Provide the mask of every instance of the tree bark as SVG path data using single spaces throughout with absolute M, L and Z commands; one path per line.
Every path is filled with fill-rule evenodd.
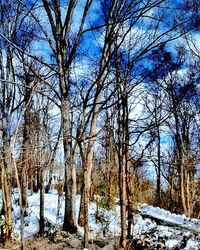
M 30 107 L 31 103 L 30 101 L 32 92 L 31 89 L 27 88 L 25 88 L 24 104 L 26 108 L 24 114 L 24 128 L 23 135 L 22 152 L 21 161 L 22 159 L 21 169 L 20 173 L 21 173 L 20 179 L 21 181 L 22 201 L 22 206 L 23 204 L 25 214 L 27 213 L 26 210 L 28 205 L 27 202 L 28 181 L 29 177 L 29 172 L 31 168 L 30 149 L 31 151 L 30 132 L 31 123 L 30 114 Z M 30 83 L 30 82 L 28 78 L 29 77 L 27 74 L 25 81 L 25 82 L 29 87 Z
M 61 88 L 62 92 L 61 103 L 61 113 L 62 119 L 63 137 L 64 153 L 65 173 L 65 211 L 63 229 L 74 233 L 77 231 L 75 212 L 76 210 L 76 176 L 75 165 L 73 164 L 72 153 L 72 138 L 71 131 L 70 110 L 70 105 L 68 93 L 68 88 L 67 82 L 63 79 Z
M 84 160 L 83 171 L 83 184 L 82 195 L 81 199 L 82 199 L 81 203 L 83 210 L 80 210 L 79 217 L 83 219 L 84 227 L 84 245 L 87 249 L 88 245 L 89 233 L 88 212 L 88 207 L 90 194 L 91 182 L 91 173 L 93 165 L 93 158 L 94 144 L 96 133 L 96 124 L 98 113 L 98 106 L 95 104 L 94 112 L 92 118 L 89 140 Z
M 2 192 L 3 202 L 5 214 L 5 240 L 6 240 L 10 239 L 12 231 L 12 227 L 11 208 L 12 205 L 11 200 L 11 177 L 8 169 L 10 168 L 8 166 L 4 159 L 4 164 L 2 164 L 1 183 L 2 181 Z M 7 159 L 8 155 L 7 155 L 3 157 L 6 157 Z M 9 166 L 11 166 L 10 164 Z
M 122 143 L 119 144 L 119 181 L 120 195 L 121 215 L 121 229 L 120 244 L 121 248 L 126 249 L 126 236 L 127 236 L 126 232 L 127 226 L 126 228 L 126 223 L 127 217 L 126 219 L 127 205 L 127 188 L 129 184 L 127 177 L 128 171 L 128 120 L 127 99 L 127 95 L 124 93 L 122 93 L 122 117 L 120 116 L 119 118 L 121 121 L 121 128 L 120 128 L 122 135 Z M 126 91 L 124 88 L 124 92 Z M 131 202 L 130 199 L 129 202 Z M 120 115 L 120 111 L 119 114 Z
M 39 227 L 39 233 L 42 237 L 44 235 L 44 231 L 45 227 L 44 222 L 45 222 L 44 217 L 44 173 L 43 166 L 40 166 L 40 212 Z

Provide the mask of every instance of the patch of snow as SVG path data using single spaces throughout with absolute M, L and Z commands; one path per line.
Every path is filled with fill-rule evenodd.
M 179 242 L 177 240 L 173 239 L 170 239 L 166 241 L 165 245 L 167 248 L 167 249 L 171 250 L 169 249 L 173 249 L 178 246 Z
M 147 232 L 151 230 L 157 226 L 156 223 L 152 222 L 150 219 L 146 219 L 144 220 L 141 215 L 140 216 L 139 214 L 135 216 L 135 225 L 133 225 L 133 230 L 132 228 L 133 235 L 137 235 L 142 233 L 143 231 Z
M 187 241 L 187 244 L 185 248 L 183 249 L 188 250 L 199 250 L 200 248 L 200 244 L 199 243 L 194 241 L 190 239 Z
M 172 213 L 169 212 L 169 211 L 156 207 L 150 206 L 146 204 L 141 204 L 140 206 L 139 204 L 138 210 L 140 213 L 147 214 L 159 219 L 164 220 L 167 222 L 176 223 L 177 225 L 181 225 L 183 227 L 191 229 L 191 230 L 194 229 L 200 233 L 200 220 L 194 219 L 189 218 L 184 215 L 179 215 Z
M 165 226 L 159 225 L 161 226 L 157 226 L 157 230 L 159 231 L 159 235 L 162 237 L 165 237 L 163 236 L 167 237 L 171 237 L 174 233 L 174 231 L 169 228 Z

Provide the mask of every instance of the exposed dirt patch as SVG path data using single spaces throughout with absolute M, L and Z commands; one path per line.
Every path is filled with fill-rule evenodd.
M 33 237 L 25 240 L 24 245 L 24 250 L 73 250 L 73 249 L 77 250 L 81 250 L 83 249 L 82 240 L 80 237 L 61 231 L 57 232 L 55 232 L 55 233 L 46 238 L 42 237 Z M 113 239 L 100 239 L 102 240 L 90 241 L 90 243 L 89 250 L 109 250 L 116 249 L 115 244 L 116 246 L 116 241 Z M 12 240 L 12 241 L 8 243 L 4 246 L 0 245 L 0 250 L 6 250 L 4 249 L 15 250 L 20 250 L 20 242 L 16 241 L 17 240 Z
M 77 249 L 82 249 L 81 246 L 78 248 L 73 248 L 68 246 L 67 243 L 62 242 L 58 243 L 54 243 L 50 241 L 49 240 L 48 238 L 44 238 L 38 237 L 39 238 L 34 238 L 26 239 L 24 245 L 24 250 L 62 250 Z M 7 243 L 6 246 L 2 247 L 0 247 L 1 250 L 5 249 L 14 250 L 20 250 L 20 243 L 18 242 L 9 242 L 11 243 Z

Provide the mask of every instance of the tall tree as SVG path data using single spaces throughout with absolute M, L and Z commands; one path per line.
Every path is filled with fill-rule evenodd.
M 16 104 L 15 100 L 16 96 L 17 88 L 13 83 L 15 82 L 14 61 L 14 55 L 13 50 L 9 42 L 1 39 L 0 42 L 0 65 L 1 87 L 0 96 L 1 94 L 0 103 L 1 112 L 2 150 L 3 157 L 2 172 L 2 192 L 3 204 L 5 212 L 5 221 L 6 239 L 10 238 L 12 230 L 11 209 L 12 206 L 11 201 L 11 171 L 12 167 L 11 156 L 11 150 L 10 146 L 12 131 L 12 125 L 11 121 L 13 113 L 18 107 L 19 102 Z M 16 30 L 18 26 L 19 14 L 19 5 L 15 3 L 11 6 L 11 0 L 7 3 L 1 0 L 0 5 L 1 20 L 0 29 L 0 33 L 5 35 L 6 39 L 10 39 L 15 40 L 16 36 Z M 14 19 L 12 18 L 14 15 Z
M 63 228 L 70 231 L 74 232 L 76 231 L 75 206 L 76 185 L 75 180 L 75 170 L 74 165 L 71 158 L 72 138 L 71 132 L 70 111 L 70 69 L 78 48 L 86 19 L 89 10 L 92 2 L 92 0 L 87 0 L 84 4 L 82 11 L 80 24 L 72 44 L 71 37 L 73 29 L 72 24 L 75 10 L 77 6 L 78 1 L 72 0 L 68 2 L 66 15 L 64 17 L 61 7 L 61 2 L 59 1 L 48 2 L 47 0 L 43 0 L 43 4 L 47 15 L 51 30 L 52 35 L 52 39 L 48 39 L 49 44 L 52 49 L 53 54 L 56 60 L 56 63 L 58 67 L 57 71 L 58 75 L 60 91 L 61 109 L 62 124 L 63 136 L 63 140 L 65 164 L 65 212 Z

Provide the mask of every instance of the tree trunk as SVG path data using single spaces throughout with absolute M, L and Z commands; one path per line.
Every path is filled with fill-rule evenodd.
M 89 169 L 88 170 L 84 170 L 84 187 L 83 191 L 84 195 L 84 247 L 87 248 L 88 248 L 89 232 L 88 214 L 88 210 L 89 198 L 91 183 L 91 173 Z M 88 162 L 88 164 L 93 164 L 89 162 Z
M 76 210 L 76 174 L 75 165 L 73 164 L 72 149 L 72 137 L 71 132 L 70 109 L 70 103 L 68 93 L 68 84 L 69 84 L 66 79 L 67 78 L 63 78 L 61 82 L 62 83 L 61 88 L 62 93 L 61 102 L 61 113 L 62 119 L 63 137 L 64 153 L 65 175 L 65 211 L 63 229 L 70 232 L 74 233 L 77 231 L 76 220 L 75 212 Z
M 11 200 L 11 182 L 10 173 L 8 172 L 8 168 L 3 163 L 2 165 L 1 181 L 2 183 L 2 194 L 4 207 L 5 215 L 5 240 L 9 240 L 11 236 L 12 230 L 12 226 L 11 209 L 11 205 L 12 207 Z
M 16 180 L 18 191 L 19 198 L 20 216 L 20 238 L 21 244 L 20 249 L 23 250 L 24 248 L 24 212 L 23 199 L 22 190 L 20 182 L 20 178 L 17 166 L 16 161 L 15 147 L 17 134 L 18 128 L 17 128 L 14 135 L 12 139 L 12 156 L 13 166 L 15 170 L 15 174 Z
M 157 168 L 157 184 L 156 188 L 157 194 L 157 206 L 160 206 L 161 204 L 161 155 L 160 140 L 160 131 L 158 126 L 157 129 L 157 138 L 158 142 L 157 147 L 157 157 L 158 161 Z M 157 121 L 156 122 L 157 124 Z
M 80 206 L 79 215 L 78 221 L 79 225 L 84 227 L 84 245 L 87 249 L 88 246 L 89 234 L 88 212 L 88 207 L 90 195 L 91 183 L 91 173 L 93 164 L 92 159 L 93 161 L 93 145 L 90 150 L 84 160 L 85 160 L 83 166 L 83 182 L 82 189 Z
M 87 248 L 88 248 L 89 233 L 88 212 L 88 207 L 90 195 L 91 181 L 91 174 L 93 163 L 92 164 L 93 156 L 93 146 L 91 150 L 87 155 L 84 167 L 83 179 L 83 183 L 82 198 L 81 196 L 82 202 L 82 210 L 80 210 L 80 214 L 78 215 L 82 218 L 82 222 L 84 227 L 84 247 Z
M 127 238 L 130 239 L 131 237 L 131 230 L 133 223 L 133 204 L 132 200 L 131 183 L 131 179 L 130 166 L 130 162 L 125 163 L 127 164 L 127 168 L 126 173 L 127 171 L 126 182 L 127 198 L 127 210 L 128 214 L 127 217 L 128 221 L 127 232 Z
M 184 211 L 185 215 L 188 216 L 188 212 L 187 207 L 185 193 L 185 184 L 186 184 L 185 180 L 185 176 L 183 166 L 181 163 L 180 170 L 180 187 L 181 191 L 180 189 L 181 197 L 182 204 Z
M 121 227 L 120 246 L 124 249 L 126 249 L 126 222 L 127 194 L 127 185 L 130 183 L 127 183 L 127 167 L 128 161 L 127 163 L 128 155 L 128 143 L 127 139 L 128 133 L 127 129 L 128 123 L 127 111 L 126 108 L 127 102 L 126 97 L 122 102 L 122 110 L 123 108 L 122 116 L 121 127 L 122 139 L 122 143 L 119 148 L 120 148 L 119 153 L 119 179 L 120 195 L 121 215 Z
M 39 233 L 42 237 L 44 234 L 44 226 L 45 228 L 44 221 L 44 171 L 42 166 L 41 165 L 40 172 L 40 212 L 39 227 Z
M 51 165 L 50 168 L 49 173 L 49 177 L 48 182 L 45 188 L 45 193 L 48 193 L 51 187 L 52 180 L 53 174 L 53 165 Z
M 79 226 L 84 227 L 85 222 L 84 213 L 84 173 L 82 178 L 81 193 L 80 206 L 79 210 L 78 223 Z
M 94 144 L 96 133 L 96 125 L 99 108 L 97 104 L 98 102 L 98 96 L 94 105 L 94 109 L 92 117 L 91 126 L 87 148 L 84 156 L 83 163 L 83 184 L 82 189 L 81 200 L 79 216 L 79 221 L 83 226 L 84 224 L 84 245 L 87 249 L 88 243 L 89 226 L 88 221 L 88 208 L 90 192 L 91 184 L 91 173 L 93 165 L 93 156 Z
M 7 134 L 8 128 L 8 121 L 5 114 L 4 113 L 3 124 L 3 133 L 2 137 L 3 143 L 3 153 L 2 151 L 3 158 L 2 171 L 1 175 L 2 187 L 2 192 L 3 202 L 5 214 L 5 240 L 9 240 L 11 236 L 12 228 L 11 208 L 12 207 L 11 196 L 11 170 L 12 166 L 11 157 L 10 145 L 10 141 Z
M 23 137 L 22 152 L 21 161 L 22 159 L 21 169 L 20 173 L 21 173 L 20 179 L 21 181 L 22 201 L 25 213 L 28 213 L 26 212 L 27 206 L 27 200 L 28 182 L 28 178 L 29 174 L 28 174 L 31 168 L 30 149 L 31 149 L 30 136 L 31 119 L 30 116 L 30 109 L 31 101 L 30 103 L 31 98 L 32 90 L 28 88 L 25 89 L 24 105 L 26 108 L 24 114 L 24 126 Z M 30 80 L 28 79 L 28 75 L 26 75 L 25 81 L 28 86 L 30 85 Z

